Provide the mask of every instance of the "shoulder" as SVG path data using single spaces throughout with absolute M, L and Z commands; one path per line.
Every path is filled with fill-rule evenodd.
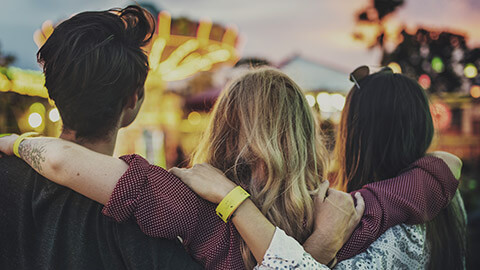
M 6 176 L 13 175 L 24 174 L 29 171 L 33 171 L 33 169 L 26 163 L 21 159 L 18 158 L 14 156 L 8 156 L 4 157 L 0 157 L 0 173 L 1 174 L 5 177 Z
M 115 232 L 114 237 L 115 241 L 114 245 L 121 251 L 122 256 L 129 265 L 134 265 L 136 269 L 202 269 L 199 264 L 195 262 L 185 250 L 182 244 L 177 240 L 173 240 L 149 237 L 140 230 L 137 224 L 132 221 L 121 223 L 113 223 L 113 220 L 110 224 L 113 228 Z

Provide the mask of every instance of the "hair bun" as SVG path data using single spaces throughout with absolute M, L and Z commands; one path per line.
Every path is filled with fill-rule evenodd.
M 131 43 L 136 46 L 143 46 L 147 44 L 152 39 L 155 29 L 155 20 L 152 14 L 145 9 L 139 6 L 135 5 L 131 5 L 121 10 L 116 9 L 110 11 L 114 11 L 119 17 L 122 21 L 124 25 L 124 31 L 121 33 L 114 33 L 115 38 L 119 38 L 126 42 Z

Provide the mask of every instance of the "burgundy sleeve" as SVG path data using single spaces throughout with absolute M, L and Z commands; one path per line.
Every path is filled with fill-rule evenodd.
M 114 218 L 118 222 L 122 222 L 133 217 L 144 233 L 150 236 L 173 239 L 179 236 L 184 240 L 184 244 L 188 245 L 197 230 L 202 227 L 199 223 L 201 216 L 207 211 L 214 213 L 214 205 L 207 202 L 200 198 L 184 184 L 181 180 L 159 167 L 149 164 L 148 161 L 137 155 L 127 155 L 120 158 L 129 164 L 129 168 L 119 180 L 109 200 L 102 211 L 104 215 Z
M 421 224 L 434 218 L 440 211 L 446 207 L 455 194 L 458 185 L 457 181 L 448 167 L 441 159 L 429 155 L 416 161 L 404 172 L 397 177 L 365 185 L 360 191 L 365 201 L 365 211 L 360 223 L 348 241 L 337 254 L 338 260 L 344 260 L 352 257 L 364 251 L 381 235 L 391 227 L 402 223 L 413 224 Z

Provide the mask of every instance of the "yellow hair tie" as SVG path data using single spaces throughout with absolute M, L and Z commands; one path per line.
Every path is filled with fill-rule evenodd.
M 224 197 L 217 207 L 216 210 L 217 215 L 226 223 L 230 218 L 237 208 L 242 204 L 244 200 L 251 196 L 251 195 L 242 188 L 243 187 L 237 186 Z
M 15 141 L 13 145 L 13 151 L 16 156 L 20 158 L 21 158 L 20 154 L 19 153 L 19 146 L 22 141 L 26 138 L 29 137 L 37 136 L 40 134 L 36 132 L 28 132 L 19 136 Z

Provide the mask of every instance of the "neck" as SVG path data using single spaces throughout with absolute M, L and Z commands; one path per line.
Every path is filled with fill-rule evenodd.
M 61 139 L 67 140 L 83 146 L 93 151 L 107 155 L 112 156 L 114 151 L 118 130 L 117 130 L 107 137 L 106 138 L 93 141 L 80 140 L 76 138 L 76 134 L 75 131 L 63 130 L 60 136 Z

